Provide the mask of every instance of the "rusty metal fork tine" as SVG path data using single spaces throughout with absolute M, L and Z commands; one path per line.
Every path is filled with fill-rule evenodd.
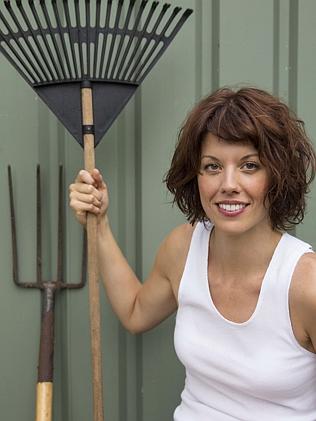
M 16 229 L 15 210 L 14 206 L 13 191 L 13 187 L 11 170 L 11 166 L 9 164 L 8 166 L 8 179 L 9 185 L 10 207 L 11 227 L 12 249 L 12 257 L 13 263 L 12 267 L 13 277 L 14 283 L 19 286 L 22 284 L 19 282 L 18 273 L 18 263 Z
M 86 230 L 84 230 L 83 235 L 83 244 L 82 253 L 81 274 L 81 278 L 80 282 L 74 283 L 61 283 L 61 288 L 72 289 L 79 289 L 85 286 L 87 279 L 87 235 Z
M 26 288 L 38 288 L 40 287 L 38 283 L 24 282 L 19 282 L 18 265 L 18 255 L 17 242 L 16 225 L 15 210 L 13 194 L 13 187 L 11 167 L 12 166 L 8 165 L 8 178 L 9 188 L 10 206 L 11 228 L 12 255 L 12 266 L 13 280 L 15 284 L 19 287 Z
M 37 248 L 36 259 L 37 277 L 37 281 L 38 285 L 42 284 L 42 228 L 41 201 L 41 183 L 40 166 L 38 163 L 37 168 L 37 172 L 36 176 L 37 186 L 36 203 L 37 217 Z
M 83 237 L 82 259 L 81 268 L 81 278 L 80 282 L 76 283 L 61 283 L 62 288 L 73 289 L 79 289 L 85 286 L 87 278 L 87 235 L 86 230 L 84 230 Z
M 87 254 L 86 250 L 87 244 L 87 235 L 86 230 L 83 230 L 83 245 L 82 254 L 81 273 L 81 277 L 80 282 L 74 283 L 67 283 L 63 282 L 64 256 L 64 235 L 63 202 L 63 167 L 60 163 L 59 170 L 59 179 L 58 202 L 58 250 L 57 273 L 57 284 L 59 288 L 66 289 L 79 289 L 83 287 L 86 283 L 87 263 Z
M 61 284 L 63 280 L 63 269 L 64 245 L 64 241 L 63 234 L 64 236 L 63 221 L 63 166 L 59 164 L 59 177 L 58 200 L 58 247 L 57 270 L 57 284 Z

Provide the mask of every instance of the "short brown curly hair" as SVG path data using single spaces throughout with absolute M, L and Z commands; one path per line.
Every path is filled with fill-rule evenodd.
M 197 175 L 200 169 L 202 141 L 207 133 L 211 133 L 221 139 L 231 142 L 250 142 L 258 151 L 260 161 L 270 172 L 270 184 L 265 197 L 265 203 L 268 203 L 270 220 L 273 229 L 282 230 L 290 229 L 303 220 L 306 206 L 306 196 L 309 191 L 309 186 L 315 177 L 316 165 L 316 155 L 311 142 L 304 129 L 304 123 L 278 98 L 262 90 L 250 87 L 242 88 L 237 91 L 225 87 L 216 91 L 199 102 L 189 114 L 181 128 L 170 168 L 164 179 L 168 189 L 174 196 L 173 200 L 191 223 L 206 220 L 206 215 L 201 204 L 197 180 Z

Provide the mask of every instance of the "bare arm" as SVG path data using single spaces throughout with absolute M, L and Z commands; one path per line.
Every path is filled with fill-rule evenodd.
M 162 244 L 157 254 L 153 268 L 147 280 L 142 284 L 126 260 L 112 234 L 107 215 L 108 199 L 106 187 L 99 172 L 92 173 L 93 178 L 85 171 L 81 171 L 76 180 L 70 187 L 70 205 L 76 213 L 77 219 L 84 225 L 86 221 L 86 210 L 98 214 L 98 255 L 100 272 L 104 283 L 109 300 L 115 312 L 124 326 L 133 333 L 143 332 L 157 325 L 176 310 L 177 304 L 170 278 L 174 275 L 174 267 L 177 267 L 174 250 L 179 249 L 181 235 L 171 233 Z
M 142 332 L 152 328 L 161 322 L 176 310 L 177 305 L 170 282 L 166 273 L 165 268 L 168 257 L 168 251 L 166 245 L 163 243 L 159 250 L 152 270 L 147 280 L 142 284 L 136 276 L 123 255 L 116 242 L 112 234 L 108 221 L 105 219 L 100 225 L 100 231 L 98 237 L 98 250 L 99 266 L 101 274 L 107 293 L 108 297 L 115 312 L 118 316 L 124 326 L 130 331 L 134 333 Z

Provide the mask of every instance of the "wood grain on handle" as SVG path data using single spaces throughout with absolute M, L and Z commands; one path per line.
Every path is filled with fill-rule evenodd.
M 93 397 L 93 421 L 104 421 L 103 406 L 102 362 L 101 353 L 101 327 L 100 304 L 99 279 L 97 256 L 97 216 L 90 213 L 87 214 L 88 262 L 89 303 L 90 311 L 90 327 L 91 345 L 92 367 Z M 82 88 L 82 109 L 83 125 L 93 125 L 93 115 L 92 92 L 92 88 Z M 94 134 L 84 134 L 84 157 L 85 169 L 90 172 L 95 168 Z

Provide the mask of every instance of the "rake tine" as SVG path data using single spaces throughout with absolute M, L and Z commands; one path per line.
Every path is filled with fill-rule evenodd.
M 78 67 L 75 53 L 74 46 L 74 42 L 72 34 L 72 31 L 70 30 L 71 26 L 70 14 L 69 9 L 68 0 L 63 0 L 64 5 L 64 9 L 66 21 L 66 25 L 67 31 L 69 37 L 71 49 L 72 59 L 75 76 L 77 78 L 79 77 L 77 67 Z
M 79 1 L 80 0 L 74 0 L 75 8 L 76 24 L 78 39 L 78 48 L 80 63 L 80 73 L 83 78 L 84 72 L 83 53 L 82 48 L 80 28 L 81 28 L 80 20 Z
M 137 16 L 135 20 L 134 26 L 132 30 L 132 32 L 130 36 L 129 41 L 125 49 L 123 56 L 122 56 L 120 65 L 116 75 L 117 78 L 119 78 L 127 56 L 136 33 L 138 26 L 139 23 L 143 13 L 148 2 L 148 0 L 142 0 Z
M 134 59 L 140 45 L 143 36 L 146 32 L 147 28 L 156 9 L 159 3 L 156 1 L 154 1 L 151 6 L 151 8 L 148 15 L 141 33 L 138 39 L 133 51 L 131 55 L 128 63 L 122 76 L 123 81 L 124 80 L 129 80 L 126 76 L 130 67 L 131 64 Z
M 101 77 L 102 70 L 103 66 L 104 59 L 106 48 L 108 36 L 108 33 L 106 32 L 104 37 L 103 42 L 101 54 L 100 64 L 99 73 L 99 77 Z M 111 12 L 112 4 L 112 0 L 107 0 L 107 6 L 105 24 L 105 28 L 108 28 L 109 26 Z
M 166 32 L 175 18 L 181 10 L 181 8 L 180 7 L 176 7 L 173 11 L 172 15 L 170 16 L 163 29 L 156 40 L 151 50 L 148 54 L 146 58 L 139 68 L 134 78 L 134 81 L 137 80 L 145 67 L 150 60 L 153 54 L 159 45 L 160 42 L 163 38 Z M 150 71 L 151 67 L 149 65 L 149 70 L 147 71 Z
M 119 0 L 118 6 L 116 14 L 115 23 L 113 29 L 112 38 L 108 57 L 106 69 L 103 77 L 107 77 L 109 80 L 108 73 L 109 69 L 111 61 L 112 61 L 112 56 L 114 48 L 115 43 L 117 38 L 117 31 L 119 27 L 119 23 L 123 5 L 124 1 L 125 0 Z
M 98 29 L 95 34 L 95 39 L 94 46 L 95 44 L 94 54 L 93 65 L 92 78 L 95 78 L 96 76 L 97 59 L 98 55 L 99 39 L 99 35 L 97 35 L 97 33 L 99 34 L 99 32 L 101 24 L 100 19 L 101 21 L 101 15 L 100 11 L 101 7 L 101 0 L 97 0 L 96 14 L 98 21 L 96 21 L 96 29 Z
M 131 70 L 128 77 L 128 80 L 133 81 L 136 79 L 132 79 L 132 76 L 134 72 L 135 72 L 138 66 L 145 54 L 149 46 L 152 39 L 153 39 L 157 29 L 160 23 L 170 6 L 170 4 L 164 4 L 159 16 L 157 20 L 156 21 L 155 25 L 151 32 L 151 35 L 147 40 L 145 44 L 140 52 L 138 57 Z
M 0 34 L 0 50 L 2 53 L 11 64 L 11 65 L 15 67 L 25 81 L 28 83 L 32 83 L 36 81 L 36 79 L 33 74 L 29 72 L 29 69 L 25 69 L 26 65 L 24 61 L 19 57 L 7 42 L 5 38 Z M 5 42 L 8 47 L 12 53 L 13 53 L 17 60 L 17 62 L 14 61 L 10 55 L 7 52 L 1 45 L 1 41 Z M 16 66 L 16 65 L 18 61 L 22 67 L 17 67 Z M 26 72 L 24 73 L 23 74 L 22 68 Z
M 63 61 L 61 56 L 59 50 L 53 31 L 50 16 L 49 16 L 45 2 L 45 0 L 40 0 L 40 3 L 41 7 L 45 20 L 45 22 L 49 31 L 58 59 L 59 64 L 61 68 L 63 78 L 67 79 Z
M 65 42 L 64 36 L 62 32 L 62 29 L 60 17 L 58 9 L 56 2 L 56 0 L 51 0 L 55 17 L 56 20 L 59 33 L 63 50 L 64 55 L 68 69 L 69 78 L 73 77 L 72 76 L 71 67 L 67 51 L 67 48 Z
M 148 66 L 146 70 L 139 79 L 139 83 L 143 83 L 142 82 L 162 55 L 164 51 L 171 42 L 176 35 L 183 24 L 187 19 L 193 12 L 192 10 L 188 9 L 182 14 L 182 15 L 170 34 L 167 38 L 168 40 L 168 44 L 158 52 L 151 64 Z M 155 50 L 158 45 L 158 43 L 155 48 Z
M 20 63 L 27 71 L 32 78 L 32 79 L 37 82 L 42 80 L 37 70 L 34 66 L 32 62 L 30 60 L 29 64 L 36 76 L 30 71 L 28 66 L 24 60 L 19 56 L 17 52 L 13 46 L 8 43 L 4 37 L 1 38 L 6 42 L 6 43 L 9 49 L 14 55 Z M 1 11 L 0 12 L 0 19 L 2 20 L 6 27 L 11 37 L 14 39 L 14 34 L 11 28 Z M 16 40 L 15 41 L 16 45 L 22 53 L 24 57 L 24 58 L 28 59 L 28 54 L 25 52 L 20 44 L 21 43 Z
M 173 29 L 171 34 L 168 37 L 169 42 L 171 42 L 176 35 L 178 31 L 183 24 L 193 12 L 193 10 L 189 9 L 188 9 L 184 11 L 184 12 L 177 23 Z
M 86 0 L 85 2 L 86 22 L 85 31 L 86 29 L 86 34 L 87 58 L 87 64 L 86 75 L 88 76 L 90 73 L 90 60 L 91 62 L 90 53 L 90 29 L 91 25 L 90 16 L 90 0 Z
M 51 81 L 53 78 L 54 80 L 54 76 L 51 68 L 49 63 L 48 62 L 44 52 L 39 42 L 37 37 L 34 32 L 33 28 L 30 22 L 23 6 L 21 0 L 16 0 L 17 6 L 23 18 L 26 25 L 30 30 L 32 34 L 32 39 L 33 39 L 40 54 L 42 59 L 46 66 L 46 68 L 50 74 Z M 43 72 L 46 76 L 46 73 L 42 70 Z
M 28 39 L 25 35 L 23 30 L 18 19 L 16 17 L 12 10 L 11 4 L 9 0 L 7 0 L 3 2 L 10 15 L 15 24 L 22 35 L 22 37 L 29 50 L 33 56 L 34 59 L 36 63 L 40 69 L 45 78 L 48 79 L 48 75 L 43 67 L 41 62 L 38 59 L 38 57 L 33 47 L 28 40 Z M 44 80 L 42 76 L 37 72 L 36 72 L 38 75 L 41 82 L 45 81 Z M 19 8 L 19 3 L 17 0 L 17 4 Z M 28 56 L 28 54 L 25 55 Z
M 43 73 L 44 76 L 47 77 L 47 75 L 41 64 L 38 60 L 38 58 L 32 46 L 25 35 L 20 23 L 14 14 L 12 10 L 11 4 L 9 0 L 4 0 L 4 4 L 10 15 L 13 21 L 21 34 L 24 41 L 29 50 L 32 54 L 35 61 L 40 68 Z M 38 78 L 40 82 L 44 82 L 43 78 L 37 70 L 37 69 L 34 65 L 33 61 L 30 61 L 30 64 L 33 69 L 38 77 Z M 21 45 L 17 42 L 21 50 L 26 58 L 28 58 L 29 54 L 27 50 L 23 49 Z M 12 30 L 10 32 L 12 35 Z M 4 17 L 3 14 L 2 17 Z
M 134 5 L 135 5 L 136 0 L 130 0 L 130 2 L 128 10 L 124 24 L 122 31 L 123 31 L 124 35 L 121 35 L 120 41 L 116 54 L 113 64 L 111 73 L 109 77 L 109 79 L 110 79 L 114 78 L 114 74 L 118 61 L 122 48 L 126 33 Z
M 29 0 L 29 5 L 31 10 L 33 14 L 33 16 L 40 31 L 42 39 L 44 43 L 48 54 L 57 76 L 60 80 L 62 76 L 58 67 L 55 62 L 55 60 L 52 52 L 46 37 L 44 33 L 43 32 L 41 23 L 36 9 L 34 5 L 34 0 Z

